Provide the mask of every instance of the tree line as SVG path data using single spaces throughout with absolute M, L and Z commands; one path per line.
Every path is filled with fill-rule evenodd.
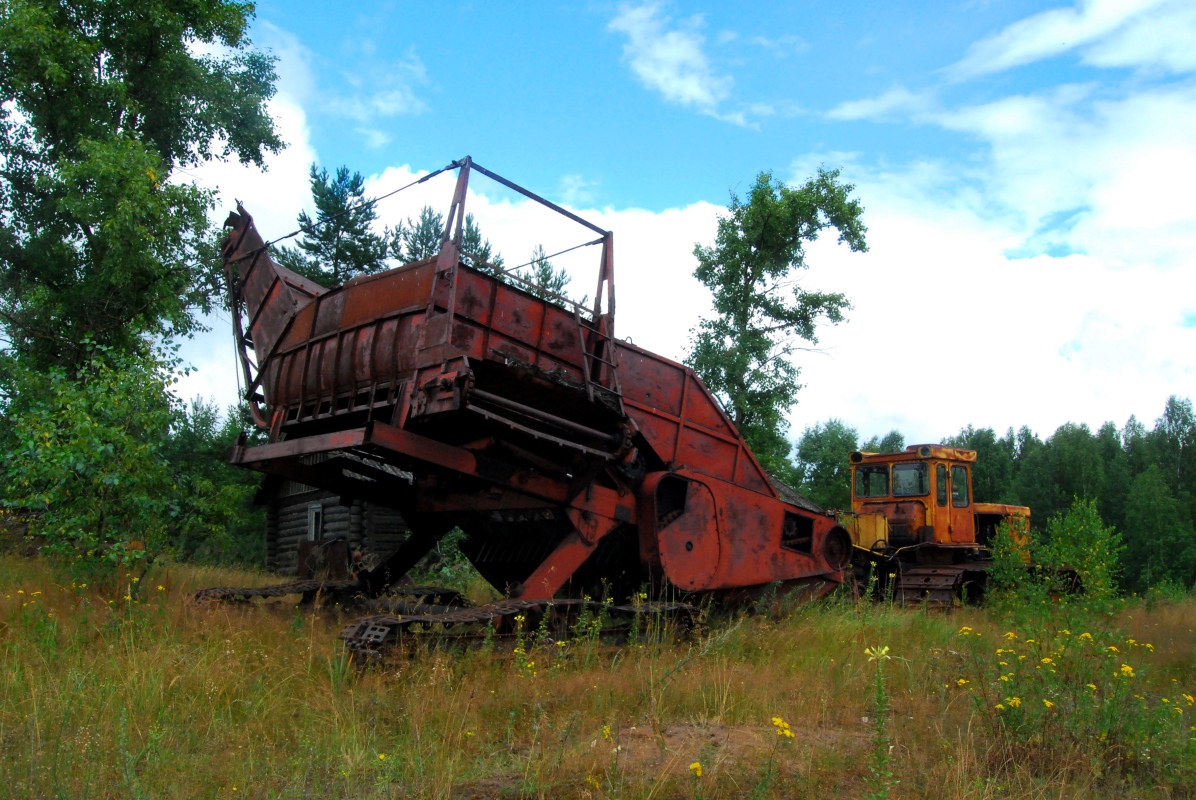
M 1044 439 L 1025 426 L 998 435 L 993 428 L 968 426 L 940 443 L 977 451 L 977 460 L 972 470 L 975 501 L 1028 505 L 1034 525 L 1040 527 L 1069 509 L 1077 500 L 1093 502 L 1103 524 L 1121 533 L 1125 546 L 1120 565 L 1122 588 L 1139 592 L 1164 584 L 1190 588 L 1196 585 L 1196 420 L 1191 400 L 1172 395 L 1150 428 L 1132 416 L 1121 428 L 1109 421 L 1094 431 L 1086 424 L 1065 423 Z M 861 443 L 856 429 L 836 418 L 805 428 L 794 447 L 795 487 L 826 508 L 850 509 L 851 501 L 848 456 L 852 451 L 897 452 L 906 445 L 899 431 Z

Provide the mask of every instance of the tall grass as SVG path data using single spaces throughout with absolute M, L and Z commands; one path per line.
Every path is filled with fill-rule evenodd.
M 508 638 L 465 649 L 428 640 L 379 666 L 359 670 L 336 643 L 344 618 L 334 609 L 316 610 L 290 605 L 190 607 L 184 598 L 201 585 L 259 582 L 267 577 L 175 566 L 102 591 L 57 580 L 47 562 L 0 556 L 0 795 L 19 797 L 559 797 L 622 798 L 714 797 L 857 798 L 874 789 L 877 666 L 864 649 L 889 647 L 884 673 L 889 796 L 914 798 L 1177 797 L 1193 795 L 1193 714 L 1182 695 L 1196 691 L 1196 602 L 1125 605 L 1101 630 L 1101 648 L 1132 638 L 1134 676 L 1128 702 L 1119 696 L 1116 716 L 1134 715 L 1151 734 L 1144 753 L 1110 762 L 1107 726 L 1088 735 L 1081 700 L 1089 690 L 1066 675 L 1021 699 L 1056 703 L 1012 722 L 996 708 L 999 660 L 1011 623 L 993 611 L 966 609 L 949 614 L 832 602 L 793 607 L 784 617 L 714 617 L 691 638 L 644 635 L 619 648 L 583 635 L 563 646 L 526 629 L 519 649 Z M 1047 609 L 1036 618 L 1051 635 L 1038 659 L 1058 650 L 1063 637 Z M 1023 647 L 1036 634 L 1024 627 L 1014 631 Z M 782 719 L 794 735 L 782 737 L 774 718 Z M 1078 650 L 1074 670 L 1086 668 Z M 1101 655 L 1093 668 L 1108 671 Z

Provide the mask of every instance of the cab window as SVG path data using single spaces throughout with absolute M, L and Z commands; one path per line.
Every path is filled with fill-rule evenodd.
M 855 494 L 857 498 L 885 497 L 889 495 L 889 470 L 888 465 L 858 466 L 855 471 Z
M 948 475 L 946 466 L 939 463 L 936 467 L 936 483 L 937 505 L 944 508 L 947 504 L 948 498 Z
M 895 464 L 892 469 L 893 495 L 898 496 L 923 496 L 929 494 L 929 467 L 925 462 Z
M 961 466 L 953 466 L 951 472 L 952 494 L 953 506 L 962 508 L 969 506 L 968 487 L 968 480 L 966 468 Z

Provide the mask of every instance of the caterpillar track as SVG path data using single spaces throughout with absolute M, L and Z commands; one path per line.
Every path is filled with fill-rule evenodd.
M 364 657 L 377 657 L 404 634 L 418 628 L 454 638 L 477 638 L 492 633 L 509 632 L 515 628 L 518 617 L 549 615 L 552 621 L 549 627 L 556 639 L 568 638 L 569 632 L 586 613 L 592 620 L 604 620 L 603 631 L 626 630 L 638 620 L 676 622 L 688 628 L 699 610 L 694 605 L 677 602 L 648 602 L 618 605 L 585 599 L 565 598 L 550 601 L 504 600 L 472 608 L 440 609 L 399 615 L 387 614 L 360 618 L 344 628 L 339 636 L 351 652 Z

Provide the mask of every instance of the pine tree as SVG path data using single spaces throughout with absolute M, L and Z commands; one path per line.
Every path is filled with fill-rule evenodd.
M 418 221 L 414 221 L 410 218 L 387 231 L 391 256 L 405 264 L 411 263 L 433 257 L 439 253 L 444 235 L 444 219 L 442 214 L 433 210 L 431 206 L 425 206 L 421 209 Z
M 502 256 L 494 252 L 489 240 L 483 238 L 472 214 L 466 214 L 461 247 L 463 260 L 468 264 L 482 271 L 496 276 L 503 280 L 507 277 L 503 271 L 504 263 Z
M 317 214 L 314 220 L 304 211 L 299 214 L 298 224 L 304 230 L 303 238 L 295 247 L 280 247 L 275 256 L 282 265 L 322 285 L 337 286 L 359 275 L 373 273 L 387 268 L 388 243 L 384 237 L 374 233 L 372 228 L 377 218 L 374 204 L 364 200 L 364 179 L 359 172 L 350 173 L 347 167 L 341 166 L 331 179 L 326 169 L 318 169 L 314 163 L 310 171 L 310 183 Z
M 556 269 L 548 258 L 542 245 L 537 245 L 533 252 L 530 265 L 518 273 L 520 278 L 532 285 L 521 287 L 538 297 L 555 302 L 556 296 L 565 296 L 565 289 L 571 279 L 563 268 Z

